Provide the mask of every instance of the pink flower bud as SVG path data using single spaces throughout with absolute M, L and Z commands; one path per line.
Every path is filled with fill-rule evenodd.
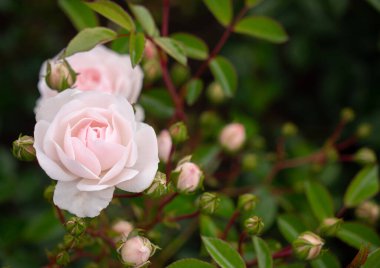
M 219 139 L 222 146 L 226 149 L 231 152 L 236 151 L 241 148 L 241 147 L 245 141 L 246 136 L 245 131 L 245 129 L 243 125 L 239 123 L 231 123 L 224 127 L 220 135 Z
M 73 86 L 76 81 L 76 77 L 77 75 L 66 60 L 61 60 L 57 61 L 51 61 L 47 63 L 46 78 L 46 82 L 49 87 L 58 91 L 60 91 L 64 90 Z
M 151 59 L 155 57 L 157 54 L 157 50 L 154 44 L 149 40 L 148 39 L 145 45 L 145 49 L 144 50 L 145 56 L 147 59 Z
M 129 233 L 133 230 L 133 225 L 130 223 L 126 221 L 121 220 L 117 222 L 112 226 L 113 231 L 114 231 L 119 234 L 123 235 L 124 237 L 128 237 Z
M 152 254 L 153 249 L 152 245 L 148 239 L 144 237 L 138 236 L 136 236 L 130 239 L 129 239 L 122 245 L 120 253 L 123 261 L 128 265 L 135 267 L 141 266 L 142 265 L 147 262 Z
M 202 172 L 196 164 L 190 162 L 186 162 L 178 166 L 176 170 L 180 173 L 179 174 L 177 182 L 177 189 L 181 191 L 181 192 L 185 192 L 189 193 L 194 191 L 201 185 L 203 178 L 203 174 Z
M 170 153 L 172 146 L 172 140 L 170 134 L 168 130 L 164 130 L 159 133 L 157 141 L 158 141 L 158 152 L 160 160 L 164 162 L 165 163 L 167 163 L 168 159 L 169 159 Z

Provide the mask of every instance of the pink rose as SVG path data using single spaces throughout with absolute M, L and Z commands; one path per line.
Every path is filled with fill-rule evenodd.
M 66 59 L 72 68 L 78 75 L 73 88 L 85 91 L 95 90 L 126 97 L 130 103 L 135 103 L 139 97 L 143 81 L 143 72 L 139 66 L 132 68 L 129 55 L 120 55 L 104 46 L 98 46 L 89 51 L 75 54 L 67 58 Z M 45 80 L 46 70 L 46 61 L 40 71 L 40 78 L 38 86 L 42 99 L 51 97 L 57 95 L 57 91 L 53 90 L 47 85 Z
M 137 122 L 131 105 L 126 99 L 99 92 L 82 92 L 78 90 L 69 89 L 64 91 L 56 96 L 45 100 L 41 103 L 36 112 L 35 141 L 34 145 L 39 164 L 51 178 L 58 181 L 54 193 L 54 203 L 59 207 L 67 210 L 80 217 L 95 217 L 106 207 L 112 199 L 115 187 L 130 192 L 141 192 L 148 188 L 152 182 L 158 167 L 158 152 L 156 135 L 153 128 L 144 123 Z

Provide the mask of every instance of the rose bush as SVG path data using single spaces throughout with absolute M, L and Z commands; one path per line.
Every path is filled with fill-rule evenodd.
M 57 206 L 70 212 L 80 217 L 93 217 L 98 215 L 111 201 L 115 187 L 129 192 L 141 192 L 150 186 L 158 167 L 158 152 L 156 135 L 153 129 L 146 124 L 137 122 L 132 106 L 126 99 L 95 91 L 83 92 L 71 89 L 63 92 L 54 97 L 42 101 L 36 112 L 36 124 L 34 133 L 36 154 L 40 165 L 51 178 L 58 181 L 54 194 L 54 202 Z
M 132 68 L 129 55 L 120 55 L 104 46 L 98 46 L 89 51 L 78 53 L 66 58 L 71 67 L 77 74 L 77 78 L 73 88 L 84 91 L 95 90 L 102 91 L 111 94 L 119 95 L 127 98 L 129 102 L 134 103 L 137 101 L 141 91 L 143 80 L 143 72 L 139 66 Z M 47 61 L 43 63 L 40 72 L 40 78 L 38 86 L 42 98 L 48 98 L 57 95 L 58 92 L 50 88 L 45 81 Z M 58 54 L 53 60 L 53 61 L 59 57 Z

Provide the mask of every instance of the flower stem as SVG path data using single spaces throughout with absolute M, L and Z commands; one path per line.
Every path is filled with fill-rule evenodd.
M 235 211 L 231 216 L 228 223 L 227 223 L 226 227 L 224 231 L 220 237 L 221 239 L 225 240 L 227 237 L 229 232 L 236 220 L 239 216 L 240 215 L 240 211 L 239 210 L 235 210 Z

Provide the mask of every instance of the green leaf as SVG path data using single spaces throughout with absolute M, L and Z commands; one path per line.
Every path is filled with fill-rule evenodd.
M 306 193 L 307 198 L 310 205 L 315 216 L 321 221 L 327 218 L 334 216 L 334 210 L 332 197 L 328 191 L 322 184 L 315 182 L 310 181 L 306 181 L 305 185 Z
M 262 218 L 264 223 L 265 223 L 264 230 L 264 231 L 270 229 L 270 228 L 273 224 L 276 218 L 277 214 L 278 207 L 277 202 L 275 198 L 268 188 L 264 187 L 260 187 L 255 190 L 254 193 L 258 198 L 260 201 L 258 203 L 251 216 L 255 215 L 260 217 Z
M 256 236 L 253 237 L 253 242 L 255 251 L 258 261 L 258 267 L 261 268 L 268 268 L 273 267 L 273 261 L 270 250 L 269 250 L 268 246 L 264 240 Z
M 238 22 L 234 28 L 235 32 L 252 36 L 257 38 L 266 40 L 275 43 L 282 43 L 288 41 L 288 36 L 281 24 L 274 20 L 268 17 L 262 16 L 250 16 L 252 17 L 247 17 Z
M 159 32 L 156 26 L 153 18 L 151 14 L 148 9 L 143 6 L 139 5 L 128 4 L 133 14 L 137 20 L 141 25 L 144 31 L 149 35 L 153 37 L 158 36 Z
M 380 12 L 380 0 L 367 0 L 367 2 L 371 4 L 376 10 Z
M 377 233 L 371 228 L 365 225 L 360 223 L 347 222 L 343 223 L 341 227 L 337 233 L 337 237 L 351 246 L 360 249 L 362 244 L 370 244 L 370 248 L 372 249 L 376 248 L 380 246 L 380 239 Z
M 321 254 L 318 258 L 312 261 L 311 262 L 311 267 L 314 268 L 341 268 L 340 262 L 339 261 L 337 257 L 329 252 L 324 252 L 326 253 Z
M 167 37 L 156 37 L 158 38 L 154 38 L 154 42 L 160 47 L 167 53 L 181 64 L 185 65 L 187 64 L 187 60 L 185 52 L 182 44 L 177 41 Z
M 143 93 L 140 98 L 139 102 L 147 113 L 156 118 L 165 119 L 169 118 L 173 115 L 174 111 L 173 104 L 171 99 L 166 89 L 153 89 Z
M 171 39 L 172 38 L 180 42 L 184 45 L 185 52 L 188 57 L 194 59 L 203 60 L 207 59 L 207 58 L 209 54 L 208 48 L 205 42 L 199 38 L 193 35 L 185 33 L 178 33 L 171 35 Z
M 69 43 L 65 51 L 65 56 L 68 57 L 76 53 L 80 52 L 87 51 L 93 48 L 97 45 L 111 41 L 117 37 L 116 32 L 107 28 L 101 27 L 95 27 L 93 28 L 87 28 L 79 32 Z
M 246 7 L 247 6 L 251 8 L 258 5 L 259 4 L 264 0 L 245 0 Z
M 367 260 L 363 266 L 361 267 L 363 268 L 367 268 L 380 267 L 380 248 L 375 249 L 373 252 L 369 254 Z
M 219 56 L 215 58 L 210 62 L 210 68 L 213 75 L 217 81 L 221 86 L 225 94 L 230 97 L 235 93 L 237 86 L 237 75 L 235 70 L 233 66 L 226 58 Z
M 200 268 L 214 268 L 214 266 L 206 262 L 195 259 L 190 259 L 190 258 L 188 259 L 183 259 L 175 262 L 166 267 L 169 268 L 193 268 L 195 267 Z
M 230 0 L 203 0 L 204 4 L 207 6 L 210 11 L 221 24 L 225 26 L 229 24 L 230 23 L 232 19 L 233 11 L 232 1 Z
M 202 237 L 202 239 L 207 251 L 220 267 L 225 268 L 236 268 L 245 267 L 245 263 L 238 252 L 229 244 L 221 239 L 208 237 Z
M 200 232 L 202 236 L 213 237 L 217 237 L 220 233 L 221 231 L 210 216 L 201 214 L 199 219 L 200 223 Z
M 307 229 L 302 223 L 299 218 L 293 215 L 289 214 L 285 214 L 278 217 L 277 221 L 278 227 L 281 233 L 288 242 L 291 243 L 303 232 L 307 230 Z
M 186 89 L 187 87 L 186 101 L 189 106 L 193 105 L 199 97 L 202 91 L 203 87 L 203 81 L 199 79 L 192 79 L 187 85 Z
M 106 0 L 97 0 L 90 2 L 86 2 L 86 5 L 90 7 L 90 8 L 106 18 L 120 26 L 129 31 L 133 31 L 135 30 L 135 26 L 133 21 L 129 14 L 120 6 L 114 2 Z
M 131 32 L 130 38 L 129 41 L 129 52 L 131 60 L 132 65 L 134 68 L 137 64 L 138 65 L 142 58 L 144 52 L 145 44 L 145 37 L 143 33 L 137 33 Z
M 58 3 L 60 7 L 69 18 L 72 23 L 77 30 L 79 31 L 84 29 L 85 28 L 89 28 L 98 26 L 98 19 L 95 13 L 85 5 L 82 1 L 74 0 L 59 0 Z
M 362 202 L 378 193 L 379 189 L 378 172 L 378 165 L 373 165 L 375 166 L 369 165 L 371 166 L 364 167 L 355 177 L 349 185 L 344 197 L 344 203 L 346 207 L 353 207 L 360 204 Z

